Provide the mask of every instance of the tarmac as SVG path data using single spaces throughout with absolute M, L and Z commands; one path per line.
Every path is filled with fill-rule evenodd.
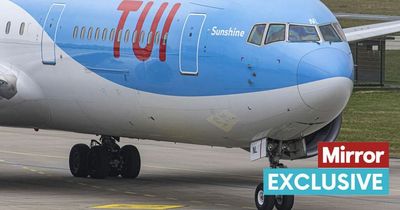
M 338 18 L 345 19 L 364 20 L 383 21 L 396 21 L 400 20 L 400 16 L 394 16 L 382 15 L 366 14 L 348 13 L 335 13 L 335 16 Z
M 103 180 L 96 180 L 88 178 L 75 178 L 70 175 L 68 164 L 69 149 L 76 143 L 89 143 L 89 139 L 97 139 L 97 136 L 55 131 L 42 131 L 36 132 L 30 129 L 0 128 L 1 143 L 0 150 L 0 210 L 31 209 L 49 210 L 60 209 L 145 209 L 153 210 L 162 209 L 255 209 L 254 200 L 254 189 L 262 179 L 262 169 L 267 166 L 266 160 L 251 162 L 248 154 L 245 150 L 139 140 L 131 139 L 121 139 L 121 145 L 132 144 L 138 147 L 142 158 L 142 171 L 138 179 L 130 180 L 119 178 L 110 178 Z M 378 197 L 342 197 L 328 196 L 296 197 L 294 210 L 377 210 L 381 209 L 390 210 L 398 210 L 400 205 L 400 160 L 392 159 L 391 164 L 390 196 Z M 290 167 L 316 167 L 316 158 L 285 163 Z

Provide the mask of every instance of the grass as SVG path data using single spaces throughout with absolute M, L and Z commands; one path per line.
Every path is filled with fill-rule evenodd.
M 386 65 L 385 74 L 385 84 L 390 85 L 400 85 L 400 51 L 398 50 L 389 50 L 391 51 L 386 51 L 386 59 L 385 67 Z
M 329 8 L 335 12 L 359 13 L 370 14 L 394 15 L 400 15 L 400 5 L 399 0 L 322 0 Z
M 400 90 L 376 91 L 361 91 L 359 90 L 354 92 L 349 104 L 344 113 L 341 133 L 339 137 L 339 141 L 386 141 L 390 142 L 391 157 L 400 157 Z
M 356 13 L 367 14 L 390 15 L 400 16 L 400 4 L 399 0 L 321 0 L 334 12 Z M 340 19 L 340 22 L 343 28 L 371 24 L 378 23 L 379 21 L 364 20 L 360 20 Z

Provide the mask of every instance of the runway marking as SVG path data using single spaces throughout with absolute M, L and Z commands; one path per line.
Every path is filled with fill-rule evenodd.
M 220 206 L 227 207 L 232 206 L 228 204 L 215 204 L 216 206 Z
M 24 169 L 24 170 L 36 173 L 37 171 L 28 167 L 23 166 L 22 169 Z
M 133 195 L 137 195 L 137 193 L 132 192 L 128 191 L 124 193 L 126 194 Z
M 0 158 L 0 162 L 5 162 L 5 160 L 1 160 Z
M 112 204 L 108 205 L 105 205 L 92 207 L 92 208 L 99 209 L 131 209 L 150 210 L 164 210 L 180 208 L 184 207 L 181 205 L 158 205 L 140 204 Z
M 171 200 L 175 201 L 179 200 L 177 198 L 167 197 L 166 198 L 167 200 Z
M 143 194 L 143 196 L 148 197 L 152 197 L 153 198 L 157 196 L 150 194 Z
M 77 184 L 84 186 L 88 186 L 88 184 L 80 182 Z
M 20 168 L 22 168 L 22 169 L 31 171 L 32 172 L 42 175 L 47 175 L 45 172 L 41 171 L 31 168 L 24 166 Z
M 254 210 L 254 207 L 242 207 L 242 209 L 250 209 Z
M 191 203 L 195 203 L 200 204 L 204 202 L 200 201 L 190 201 Z
M 28 171 L 42 175 L 46 175 L 49 176 L 51 175 L 47 175 L 45 172 L 41 171 L 31 168 L 24 166 L 21 167 L 21 168 L 27 171 Z
M 9 151 L 0 150 L 0 153 L 10 154 L 21 155 L 29 156 L 44 157 L 51 158 L 64 159 L 68 159 L 68 157 L 58 156 L 44 155 L 40 154 L 26 153 L 19 152 Z

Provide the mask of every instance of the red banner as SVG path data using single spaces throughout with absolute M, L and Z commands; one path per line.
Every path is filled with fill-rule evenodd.
M 385 142 L 336 142 L 334 143 L 319 143 L 318 148 L 318 167 L 321 168 L 389 168 L 389 143 Z

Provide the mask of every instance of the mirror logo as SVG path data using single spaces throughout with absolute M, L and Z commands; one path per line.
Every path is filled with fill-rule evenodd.
M 308 169 L 304 168 L 300 169 L 264 169 L 264 184 L 264 195 L 346 195 L 350 196 L 361 195 L 375 195 L 379 196 L 384 195 L 389 195 L 389 143 L 381 142 L 356 142 L 354 143 L 321 143 L 317 146 L 319 151 L 318 158 L 318 168 Z

